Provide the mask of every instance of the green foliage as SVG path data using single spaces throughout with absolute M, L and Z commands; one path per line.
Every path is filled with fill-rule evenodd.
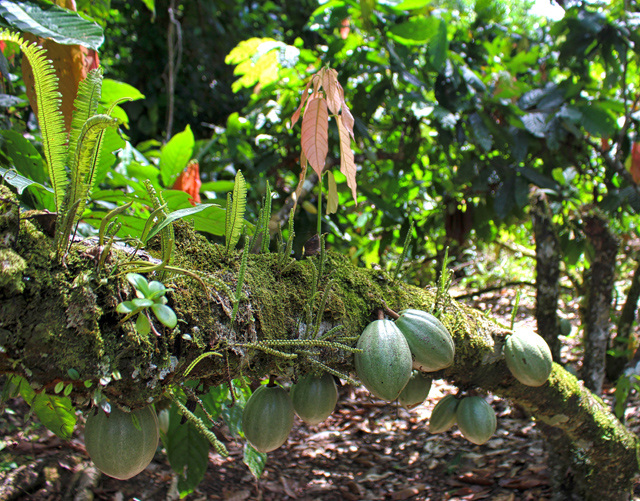
M 29 1 L 5 1 L 0 3 L 0 16 L 3 27 L 30 33 L 38 37 L 53 40 L 62 45 L 81 45 L 98 51 L 104 40 L 103 31 L 97 24 L 86 19 L 71 11 L 55 5 Z
M 242 173 L 238 170 L 235 179 L 233 194 L 229 193 L 227 197 L 227 203 L 225 229 L 225 243 L 227 252 L 233 250 L 239 241 L 244 224 L 244 218 L 246 207 L 247 187 Z
M 31 404 L 33 410 L 43 424 L 52 432 L 64 440 L 68 440 L 71 438 L 76 422 L 75 408 L 73 407 L 70 399 L 65 396 L 61 397 L 47 394 L 43 392 L 36 394 Z
M 177 317 L 175 313 L 167 304 L 166 294 L 173 290 L 165 288 L 165 285 L 157 281 L 148 282 L 143 276 L 135 273 L 127 273 L 126 278 L 136 290 L 136 298 L 129 301 L 120 302 L 117 306 L 115 311 L 127 315 L 120 321 L 123 323 L 133 316 L 138 315 L 135 326 L 137 331 L 142 335 L 148 335 L 151 330 L 146 310 L 150 308 L 159 322 L 172 330 L 177 324 Z

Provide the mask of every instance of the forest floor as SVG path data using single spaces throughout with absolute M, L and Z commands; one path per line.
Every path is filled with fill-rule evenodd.
M 185 501 L 223 500 L 228 501 L 261 500 L 390 500 L 455 501 L 459 500 L 534 501 L 548 500 L 551 496 L 544 443 L 534 423 L 517 408 L 498 398 L 488 397 L 499 418 L 497 432 L 485 445 L 477 446 L 465 440 L 455 427 L 447 433 L 430 435 L 427 426 L 432 409 L 439 399 L 457 389 L 441 381 L 435 381 L 426 402 L 409 412 L 398 406 L 373 399 L 364 388 L 341 387 L 337 408 L 328 420 L 318 426 L 308 427 L 297 418 L 287 444 L 269 455 L 262 477 L 256 481 L 243 461 L 243 443 L 232 438 L 224 428 L 220 429 L 230 453 L 229 458 L 223 459 L 212 451 L 205 479 Z M 90 500 L 178 500 L 177 480 L 160 448 L 149 468 L 131 480 L 119 481 L 97 473 L 86 456 L 79 428 L 71 441 L 63 442 L 42 428 L 34 427 L 31 432 L 18 432 L 27 413 L 26 405 L 10 406 L 0 422 L 0 496 L 1 500 Z M 509 325 L 515 291 L 506 289 L 474 298 L 466 303 L 485 311 L 491 308 L 493 318 Z M 533 301 L 522 300 L 515 328 L 533 328 Z M 629 427 L 640 432 L 640 404 L 637 398 L 632 401 L 627 413 Z M 564 358 L 571 364 L 579 360 L 577 338 L 565 338 Z M 567 304 L 562 310 L 576 324 L 575 305 Z M 613 390 L 607 389 L 603 398 L 611 400 Z

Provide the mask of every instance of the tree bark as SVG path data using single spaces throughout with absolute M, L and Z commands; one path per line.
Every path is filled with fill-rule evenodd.
M 536 190 L 531 197 L 531 212 L 536 245 L 536 318 L 538 330 L 538 334 L 544 338 L 551 350 L 554 361 L 560 363 L 561 342 L 559 338 L 560 328 L 557 313 L 559 293 L 559 285 L 561 252 L 560 243 L 556 234 L 552 220 L 552 215 L 546 195 L 541 190 Z
M 344 345 L 354 346 L 358 336 L 385 303 L 392 309 L 415 308 L 429 311 L 434 305 L 437 291 L 396 284 L 383 271 L 357 268 L 344 256 L 328 252 L 324 264 L 320 254 L 300 262 L 277 254 L 249 255 L 243 287 L 244 294 L 235 323 L 230 321 L 240 264 L 239 252 L 229 253 L 194 233 L 186 223 L 175 223 L 176 241 L 175 266 L 197 272 L 208 288 L 206 294 L 199 282 L 185 276 L 172 279 L 169 304 L 180 320 L 177 329 L 169 330 L 154 322 L 160 335 L 140 336 L 130 320 L 120 325 L 123 316 L 114 310 L 119 302 L 133 298 L 133 290 L 114 267 L 126 254 L 115 249 L 105 271 L 95 269 L 99 250 L 89 242 L 73 244 L 66 267 L 54 263 L 51 240 L 28 221 L 17 221 L 17 203 L 9 191 L 0 186 L 0 373 L 21 374 L 38 391 L 52 391 L 58 382 L 73 383 L 72 397 L 77 405 L 87 408 L 97 386 L 112 403 L 137 408 L 161 398 L 164 388 L 197 378 L 206 385 L 218 385 L 241 375 L 256 379 L 273 374 L 292 379 L 318 367 L 318 363 L 349 376 L 354 372 L 353 355 Z M 523 386 L 508 372 L 502 352 L 507 330 L 480 313 L 445 297 L 437 306 L 454 339 L 457 351 L 453 367 L 431 375 L 451 381 L 463 389 L 479 388 L 516 402 L 571 443 L 575 451 L 575 492 L 587 500 L 628 500 L 633 479 L 638 472 L 638 440 L 609 411 L 604 403 L 556 363 L 547 383 L 537 388 Z M 308 327 L 319 326 L 318 337 L 339 325 L 343 327 L 331 343 L 317 343 L 318 338 L 304 337 Z M 202 359 L 187 376 L 186 369 L 200 354 L 214 352 L 221 354 Z M 68 375 L 71 368 L 81 375 L 76 381 Z M 91 381 L 94 385 L 88 390 L 82 382 Z M 117 371 L 122 379 L 111 377 Z
M 615 274 L 615 262 L 619 244 L 617 238 L 609 230 L 606 219 L 599 214 L 593 209 L 587 209 L 583 215 L 583 225 L 584 231 L 594 250 L 594 255 L 587 273 L 587 293 L 584 304 L 581 309 L 584 328 L 584 342 L 585 352 L 582 373 L 585 384 L 590 390 L 597 394 L 601 394 L 605 373 L 606 354 L 611 330 L 610 314 L 612 305 L 612 297 Z
M 627 293 L 626 300 L 621 312 L 618 322 L 616 335 L 611 344 L 611 348 L 619 353 L 615 356 L 607 355 L 606 362 L 606 376 L 611 381 L 615 381 L 620 377 L 625 366 L 633 356 L 633 352 L 627 353 L 631 344 L 629 338 L 633 336 L 632 329 L 636 314 L 640 297 L 640 261 L 634 272 L 631 284 Z

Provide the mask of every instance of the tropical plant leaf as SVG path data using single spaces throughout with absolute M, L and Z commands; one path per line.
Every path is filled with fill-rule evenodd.
M 411 44 L 423 44 L 432 39 L 436 31 L 436 26 L 438 19 L 432 16 L 413 16 L 406 21 L 395 25 L 390 28 L 389 32 L 395 40 L 406 45 Z
M 76 13 L 52 4 L 48 4 L 27 1 L 23 2 L 11 0 L 0 0 L 0 16 L 3 20 L 6 27 L 33 34 L 38 37 L 52 40 L 63 45 L 80 45 L 97 51 L 104 41 L 103 29 L 95 23 L 87 20 Z
M 247 192 L 246 183 L 241 172 L 239 170 L 236 175 L 234 188 L 231 203 L 227 205 L 226 211 L 226 218 L 225 231 L 227 252 L 235 248 L 240 238 L 243 224 L 244 224 L 244 217 L 246 206 L 246 196 Z
M 81 217 L 88 198 L 93 186 L 95 167 L 98 159 L 102 133 L 106 128 L 118 126 L 119 120 L 106 115 L 95 115 L 85 122 L 79 135 L 75 155 L 71 162 L 71 172 L 72 180 L 68 195 L 67 209 L 79 201 L 74 219 L 75 222 Z
M 267 454 L 259 452 L 246 442 L 244 447 L 243 462 L 249 469 L 256 480 L 258 480 L 263 472 L 266 465 L 267 459 Z
M 63 201 L 67 179 L 65 168 L 66 150 L 66 135 L 63 117 L 59 109 L 61 101 L 54 69 L 52 64 L 46 57 L 44 49 L 36 44 L 28 44 L 17 34 L 4 30 L 0 32 L 0 40 L 10 41 L 18 44 L 32 67 L 34 78 L 35 91 L 37 100 L 38 116 L 42 137 L 43 150 L 47 164 L 50 179 L 54 191 L 56 203 L 56 209 L 60 209 Z M 3 5 L 9 2 L 2 1 Z
M 323 75 L 322 86 L 325 92 L 328 108 L 335 116 L 339 113 L 344 99 L 340 91 L 341 87 L 337 79 L 338 74 L 336 70 L 332 69 L 325 70 Z
M 38 183 L 43 184 L 47 178 L 47 172 L 44 160 L 38 151 L 29 140 L 26 139 L 20 132 L 12 130 L 1 130 L 0 133 L 5 140 L 4 145 L 9 161 L 16 170 L 21 174 Z
M 172 212 L 151 230 L 145 241 L 145 242 L 149 240 L 168 225 L 179 219 L 201 212 L 211 207 L 221 207 L 217 204 L 201 204 L 197 206 L 178 210 Z
M 185 130 L 173 136 L 169 142 L 162 148 L 161 153 L 159 166 L 162 181 L 165 187 L 172 187 L 175 179 L 183 170 L 187 165 L 193 154 L 193 150 L 195 143 L 195 139 L 192 130 L 188 124 Z
M 41 184 L 31 180 L 15 172 L 5 168 L 0 167 L 0 175 L 4 180 L 7 183 L 13 186 L 18 190 L 18 194 L 22 194 L 25 189 L 30 186 L 34 186 L 41 190 L 46 191 L 53 193 L 52 189 Z
M 209 448 L 209 443 L 191 422 L 180 425 L 182 417 L 175 404 L 170 408 L 169 429 L 166 435 L 161 435 L 167 453 L 167 457 L 172 468 L 179 476 L 178 487 L 181 498 L 191 493 L 203 478 L 207 468 Z
M 301 146 L 304 153 L 310 164 L 319 177 L 323 175 L 322 174 L 328 152 L 328 112 L 326 100 L 320 97 L 313 97 L 309 99 L 303 118 L 301 134 Z
M 332 214 L 337 212 L 338 208 L 339 198 L 338 194 L 337 187 L 333 173 L 330 171 L 327 172 L 328 180 L 328 189 L 326 211 L 326 215 Z
M 351 145 L 350 135 L 343 122 L 341 116 L 337 116 L 337 120 L 340 139 L 340 171 L 346 176 L 348 185 L 351 189 L 354 200 L 357 204 L 357 183 L 356 179 L 357 169 Z
M 437 31 L 430 47 L 430 61 L 434 70 L 439 72 L 441 70 L 442 66 L 446 60 L 449 44 L 447 36 L 447 24 L 445 20 L 441 19 L 439 22 Z
M 65 440 L 70 439 L 76 424 L 75 410 L 73 407 L 70 399 L 66 397 L 60 397 L 46 394 L 45 391 L 37 394 L 32 404 L 32 408 L 44 426 L 56 435 Z
M 300 104 L 294 113 L 291 119 L 291 129 L 296 124 L 300 116 L 302 110 L 306 101 L 309 96 L 308 90 L 313 80 L 314 79 L 310 79 L 306 85 L 302 95 L 302 99 Z
M 107 78 L 104 78 L 102 85 L 102 102 L 107 105 L 109 105 L 114 102 L 126 98 L 133 101 L 134 100 L 144 99 L 145 97 L 138 89 L 126 83 Z

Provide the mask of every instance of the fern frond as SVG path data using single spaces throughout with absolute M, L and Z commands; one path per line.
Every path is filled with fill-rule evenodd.
M 239 170 L 236 175 L 231 206 L 227 205 L 227 216 L 226 220 L 227 224 L 225 229 L 226 237 L 226 242 L 227 252 L 235 248 L 240 238 L 241 232 L 244 222 L 244 217 L 246 206 L 246 196 L 247 192 L 246 183 L 241 172 Z
M 119 123 L 118 119 L 110 117 L 107 115 L 95 115 L 86 120 L 77 138 L 77 145 L 75 149 L 75 154 L 70 164 L 71 168 L 71 185 L 67 194 L 69 203 L 74 204 L 77 200 L 81 200 L 73 221 L 77 221 L 81 216 L 84 210 L 85 205 L 93 184 L 93 174 L 99 148 L 103 131 L 110 127 L 117 127 Z
M 18 34 L 5 30 L 0 30 L 0 40 L 14 42 L 18 44 L 29 62 L 33 71 L 37 108 L 37 114 L 42 136 L 43 149 L 52 186 L 54 190 L 57 211 L 61 206 L 64 198 L 65 188 L 68 182 L 65 167 L 65 162 L 67 151 L 66 144 L 67 140 L 63 116 L 60 110 L 61 100 L 61 95 L 58 90 L 58 80 L 52 62 L 46 58 L 46 51 L 36 43 L 30 44 L 24 41 Z
M 102 69 L 98 68 L 89 72 L 86 78 L 79 83 L 77 95 L 74 104 L 74 109 L 69 136 L 69 145 L 68 150 L 67 165 L 71 165 L 75 157 L 77 142 L 86 121 L 96 114 L 101 96 L 102 76 Z

